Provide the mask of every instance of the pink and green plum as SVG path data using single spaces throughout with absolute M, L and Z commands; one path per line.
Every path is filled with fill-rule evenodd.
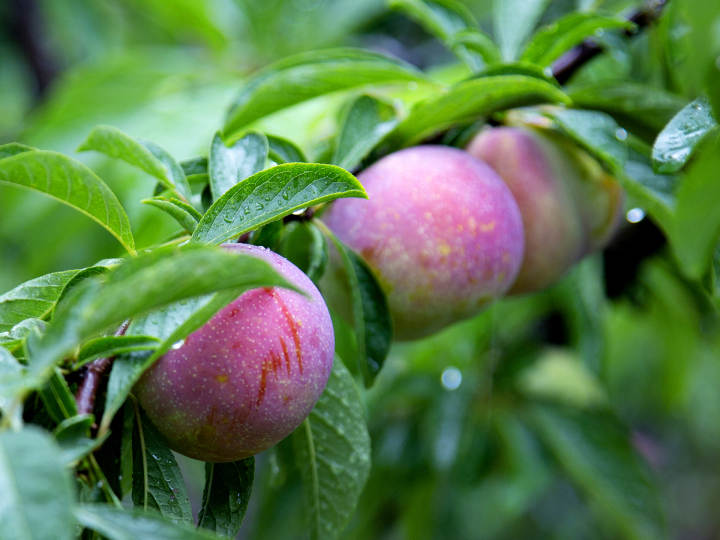
M 267 262 L 283 277 L 308 296 L 283 288 L 259 288 L 245 292 L 212 317 L 206 324 L 188 336 L 182 345 L 169 351 L 146 372 L 135 387 L 135 393 L 142 407 L 173 449 L 189 457 L 212 462 L 227 462 L 246 458 L 272 446 L 291 433 L 308 415 L 324 389 L 331 370 L 334 354 L 334 336 L 329 312 L 321 295 L 310 279 L 288 260 L 267 249 L 245 244 L 226 244 L 225 248 L 233 252 L 255 256 Z
M 335 201 L 324 217 L 326 223 L 344 243 L 363 256 L 374 272 L 387 297 L 397 340 L 409 340 L 427 336 L 454 322 L 473 316 L 494 299 L 504 294 L 514 281 L 522 260 L 524 240 L 520 212 L 507 186 L 490 167 L 461 150 L 444 146 L 425 145 L 404 149 L 384 157 L 358 175 L 369 196 L 369 200 L 343 199 Z
M 510 290 L 511 294 L 529 293 L 545 288 L 558 280 L 581 258 L 607 244 L 618 226 L 623 204 L 623 192 L 617 181 L 605 172 L 597 162 L 571 142 L 550 131 L 527 127 L 496 127 L 481 131 L 466 148 L 471 155 L 486 162 L 501 176 L 512 192 L 522 214 L 525 236 L 525 256 L 517 279 Z

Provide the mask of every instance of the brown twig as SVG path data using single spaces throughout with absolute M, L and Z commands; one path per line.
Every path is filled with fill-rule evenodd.
M 85 366 L 81 384 L 75 396 L 78 412 L 80 414 L 86 414 L 93 413 L 96 395 L 104 374 L 109 370 L 115 358 L 114 356 L 97 358 Z M 114 336 L 119 336 L 124 335 L 130 322 L 126 320 L 115 333 Z
M 553 77 L 561 84 L 565 84 L 574 75 L 577 70 L 588 62 L 593 58 L 603 52 L 603 46 L 595 41 L 588 39 L 572 49 L 559 58 L 552 66 Z M 644 7 L 633 13 L 627 20 L 635 24 L 635 29 L 626 31 L 626 36 L 631 37 L 637 34 L 639 29 L 649 26 L 659 18 L 665 5 L 668 0 L 653 0 Z

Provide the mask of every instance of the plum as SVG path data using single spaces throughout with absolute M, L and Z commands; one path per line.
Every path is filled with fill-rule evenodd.
M 563 276 L 569 268 L 587 254 L 606 245 L 618 226 L 624 199 L 622 190 L 617 181 L 604 171 L 598 163 L 573 143 L 550 131 L 527 127 L 494 127 L 480 132 L 467 147 L 469 153 L 489 164 L 504 180 L 514 195 L 521 212 L 525 230 L 525 253 L 523 263 L 516 281 L 510 290 L 510 294 L 528 293 L 545 288 Z
M 522 260 L 524 240 L 520 213 L 510 191 L 501 179 L 490 167 L 461 150 L 444 146 L 426 145 L 401 150 L 384 157 L 358 175 L 369 196 L 369 200 L 343 199 L 334 202 L 324 217 L 325 222 L 343 242 L 362 256 L 374 272 L 387 297 L 397 340 L 407 340 L 427 336 L 452 323 L 475 315 L 492 300 L 504 294 L 514 281 Z
M 244 244 L 226 244 L 225 249 L 263 259 L 307 296 L 288 289 L 269 287 L 246 291 L 211 318 L 207 323 L 187 337 L 182 345 L 169 351 L 146 372 L 135 387 L 135 394 L 150 419 L 164 436 L 171 448 L 189 457 L 212 462 L 235 461 L 255 454 L 275 444 L 294 430 L 308 415 L 324 389 L 331 370 L 334 354 L 334 336 L 329 312 L 321 295 L 311 280 L 289 261 L 268 249 Z

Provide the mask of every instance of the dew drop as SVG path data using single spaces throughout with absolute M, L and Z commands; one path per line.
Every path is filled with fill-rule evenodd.
M 257 211 L 262 211 L 264 209 L 264 205 L 262 203 L 258 202 L 257 204 L 256 202 L 255 209 Z
M 637 223 L 641 221 L 645 216 L 645 211 L 641 208 L 636 207 L 629 210 L 626 215 L 626 220 L 631 223 Z
M 180 340 L 176 342 L 170 347 L 174 350 L 177 350 L 181 348 L 184 344 L 184 340 Z
M 450 366 L 443 371 L 441 377 L 441 383 L 445 389 L 451 391 L 455 390 L 459 387 L 462 382 L 462 374 L 460 370 L 456 367 Z
M 622 128 L 618 128 L 615 132 L 615 137 L 620 141 L 624 141 L 628 138 L 628 134 L 626 130 Z

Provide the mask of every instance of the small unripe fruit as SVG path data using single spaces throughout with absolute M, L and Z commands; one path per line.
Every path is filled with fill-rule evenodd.
M 623 201 L 623 192 L 617 181 L 606 173 L 589 155 L 568 141 L 552 133 L 524 127 L 498 127 L 484 130 L 473 139 L 467 149 L 470 154 L 488 163 L 504 180 L 514 195 L 521 212 L 525 231 L 525 254 L 521 270 L 515 283 L 510 290 L 511 294 L 527 293 L 543 289 L 561 278 L 573 264 L 589 253 L 606 245 L 619 224 Z
M 309 296 L 281 288 L 258 288 L 244 293 L 216 314 L 203 326 L 188 336 L 179 348 L 168 351 L 138 382 L 134 390 L 142 407 L 173 449 L 192 458 L 215 462 L 235 461 L 255 454 L 270 447 L 288 435 L 305 419 L 320 396 L 328 380 L 334 356 L 334 337 L 329 312 L 321 295 L 311 280 L 289 261 L 267 249 L 245 244 L 226 244 L 225 248 L 234 252 L 255 256 L 269 263 L 278 273 Z
M 387 296 L 397 338 L 403 340 L 427 336 L 454 322 L 475 315 L 491 300 L 502 295 L 514 281 L 522 259 L 523 247 L 522 223 L 518 208 L 508 188 L 490 167 L 460 150 L 443 146 L 418 146 L 393 153 L 383 158 L 357 176 L 368 192 L 369 199 L 342 199 L 335 202 L 325 216 L 327 224 L 345 244 L 361 254 L 375 272 Z

